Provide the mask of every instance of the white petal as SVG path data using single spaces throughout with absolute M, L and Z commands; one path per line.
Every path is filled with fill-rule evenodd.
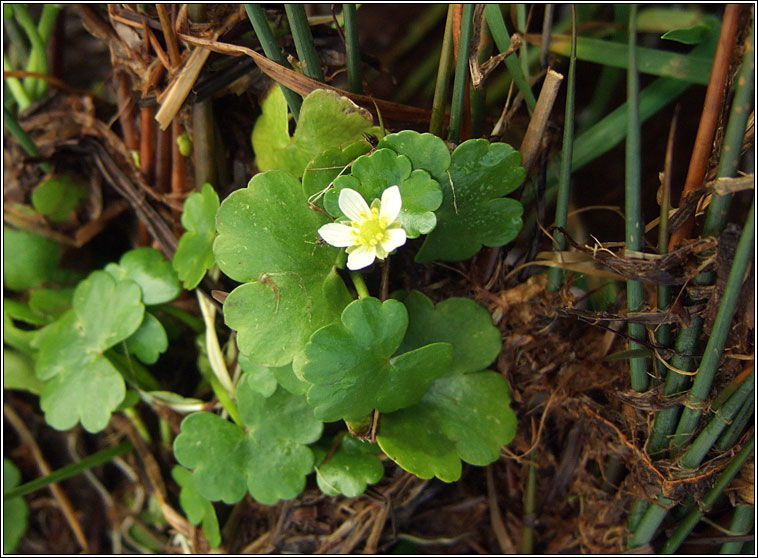
M 374 247 L 363 245 L 353 250 L 348 256 L 347 265 L 348 269 L 353 270 L 357 270 L 362 269 L 371 265 L 376 257 L 376 251 Z
M 355 237 L 352 233 L 355 229 L 346 225 L 338 223 L 328 223 L 319 228 L 318 232 L 323 239 L 329 244 L 336 247 L 347 247 L 353 245 Z
M 396 220 L 401 210 L 402 202 L 400 191 L 398 186 L 393 186 L 383 191 L 382 195 L 380 211 L 380 217 L 386 218 L 388 224 L 390 224 Z
M 370 214 L 370 209 L 363 197 L 356 191 L 349 188 L 345 188 L 340 191 L 338 202 L 341 211 L 351 220 L 360 223 Z
M 400 228 L 386 230 L 387 238 L 383 243 L 382 241 L 382 246 L 388 253 L 402 245 L 406 243 L 406 233 L 404 229 Z

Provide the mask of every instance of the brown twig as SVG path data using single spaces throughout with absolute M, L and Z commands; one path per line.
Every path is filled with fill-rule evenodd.
M 164 4 L 156 4 L 156 11 L 157 11 L 167 46 L 168 55 L 172 69 L 176 68 L 180 62 L 181 58 L 178 47 L 177 37 L 174 28 L 171 24 L 168 13 Z
M 119 119 L 125 144 L 128 150 L 133 151 L 139 150 L 139 139 L 135 124 L 135 106 L 132 99 L 127 75 L 123 72 L 117 72 L 115 77 L 117 98 L 119 110 Z
M 41 451 L 33 436 L 24 423 L 9 404 L 4 404 L 4 414 L 18 434 L 21 441 L 31 452 L 37 464 L 40 473 L 44 476 L 49 475 L 52 471 Z M 76 514 L 68 498 L 58 483 L 51 483 L 49 487 L 62 512 L 84 553 L 88 553 L 89 551 L 87 540 L 80 523 L 76 517 Z
M 718 44 L 714 59 L 701 117 L 685 182 L 680 199 L 680 207 L 684 204 L 689 194 L 702 185 L 708 165 L 712 148 L 712 144 L 720 113 L 731 59 L 735 44 L 735 39 L 739 22 L 740 4 L 728 4 L 725 10 Z M 694 224 L 694 217 L 690 216 L 681 226 L 672 232 L 669 242 L 669 250 L 674 250 L 681 245 L 684 240 L 690 237 Z

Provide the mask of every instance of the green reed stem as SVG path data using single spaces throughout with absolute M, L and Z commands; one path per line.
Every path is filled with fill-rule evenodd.
M 754 524 L 754 506 L 750 505 L 737 505 L 734 509 L 733 517 L 729 527 L 729 530 L 732 535 L 747 535 L 750 531 Z M 728 542 L 723 544 L 719 552 L 721 554 L 739 554 L 743 546 L 743 541 Z
M 474 4 L 464 4 L 462 13 L 458 52 L 454 79 L 448 140 L 454 144 L 459 144 L 464 111 L 465 93 L 467 85 L 469 46 L 473 29 L 473 18 Z
M 639 105 L 639 82 L 636 61 L 636 34 L 637 6 L 633 5 L 630 10 L 629 25 L 629 53 L 627 79 L 627 100 L 628 120 L 627 118 L 625 201 L 626 251 L 642 251 L 644 240 L 644 232 L 641 214 L 641 180 L 640 176 L 641 154 Z M 648 386 L 647 360 L 643 357 L 629 359 L 632 389 L 643 392 Z M 627 304 L 629 313 L 639 311 L 644 303 L 644 293 L 642 281 L 628 280 L 627 285 Z M 642 324 L 628 324 L 630 339 L 645 339 L 645 328 Z M 642 349 L 643 345 L 630 341 L 629 350 Z
M 567 222 L 571 175 L 571 163 L 573 156 L 573 150 L 575 115 L 576 51 L 576 8 L 572 5 L 572 47 L 568 72 L 564 130 L 558 186 L 556 202 L 555 225 L 565 229 Z M 559 268 L 550 268 L 548 278 L 548 290 L 557 291 L 561 286 L 563 279 L 563 271 Z M 554 250 L 563 252 L 566 248 L 566 239 L 562 233 L 555 231 L 554 236 L 555 241 Z
M 357 21 L 357 12 L 355 4 L 343 4 L 344 25 L 345 33 L 347 62 L 348 80 L 349 87 L 351 92 L 362 94 L 363 92 L 360 50 Z
M 272 32 L 264 11 L 260 4 L 245 4 L 245 9 L 253 27 L 256 36 L 260 42 L 266 56 L 273 61 L 283 66 L 287 66 L 288 64 Z M 297 123 L 302 102 L 302 97 L 298 94 L 283 85 L 280 85 L 290 111 Z
M 321 82 L 325 81 L 320 58 L 314 44 L 311 30 L 303 4 L 285 4 L 284 6 L 290 26 L 296 50 L 300 59 L 301 63 L 305 63 L 303 68 L 305 75 Z
M 749 442 L 745 445 L 719 476 L 714 486 L 707 491 L 697 509 L 690 512 L 681 522 L 661 549 L 660 554 L 671 554 L 675 552 L 699 522 L 709 507 L 713 505 L 724 490 L 737 474 L 753 452 L 755 437 L 751 437 Z
M 432 111 L 429 129 L 430 133 L 442 137 L 443 129 L 448 85 L 454 57 L 453 46 L 452 19 L 452 14 L 453 6 L 449 6 L 441 49 L 433 100 Z
M 715 446 L 719 450 L 725 451 L 730 448 L 735 444 L 750 420 L 754 412 L 755 404 L 755 400 L 749 397 L 743 404 L 738 413 L 733 419 L 719 439 Z

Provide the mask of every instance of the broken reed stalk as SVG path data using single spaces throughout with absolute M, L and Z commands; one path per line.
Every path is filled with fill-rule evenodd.
M 451 4 L 448 8 L 447 16 L 435 86 L 432 109 L 432 113 L 429 126 L 429 132 L 439 137 L 442 137 L 448 86 L 454 57 L 453 50 L 453 44 L 452 17 L 453 7 Z
M 625 247 L 626 251 L 642 251 L 644 244 L 644 227 L 641 214 L 641 151 L 639 105 L 639 79 L 637 70 L 636 49 L 637 6 L 633 5 L 630 10 L 628 38 L 629 52 L 627 76 L 627 128 L 625 174 L 625 214 L 626 230 Z M 648 385 L 647 359 L 643 357 L 629 358 L 632 390 L 644 391 Z M 642 282 L 634 280 L 627 280 L 627 312 L 639 312 L 644 304 L 644 291 Z M 629 323 L 628 327 L 630 339 L 645 340 L 646 328 L 639 324 Z M 629 349 L 633 351 L 644 347 L 639 344 L 630 340 Z
M 449 129 L 448 134 L 448 141 L 454 144 L 459 144 L 461 137 L 461 131 L 464 115 L 464 106 L 466 102 L 466 95 L 469 67 L 468 58 L 470 41 L 473 29 L 473 13 L 475 8 L 473 4 L 465 4 L 462 11 L 460 33 L 453 88 Z
M 140 147 L 140 142 L 135 123 L 135 106 L 131 96 L 131 92 L 128 77 L 125 72 L 117 72 L 115 78 L 119 120 L 125 145 L 129 151 L 138 151 Z
M 357 18 L 357 12 L 355 4 L 343 4 L 343 10 L 346 50 L 348 79 L 349 88 L 353 93 L 363 94 L 361 63 Z
M 679 205 L 681 206 L 689 193 L 701 186 L 706 172 L 712 149 L 712 143 L 719 117 L 729 68 L 739 21 L 740 4 L 728 4 L 725 10 L 719 40 L 712 67 L 702 113 L 684 186 L 682 191 Z M 674 249 L 690 236 L 694 225 L 694 218 L 691 217 L 678 229 L 672 233 L 669 245 L 670 249 Z
M 312 34 L 303 4 L 284 4 L 286 14 L 297 53 L 305 75 L 322 82 L 325 81 L 320 59 L 315 47 Z
M 154 119 L 154 107 L 150 105 L 141 106 L 140 113 L 140 169 L 147 183 L 152 184 L 154 176 L 155 136 Z
M 171 135 L 172 144 L 171 159 L 172 163 L 171 180 L 171 191 L 176 200 L 183 201 L 185 186 L 185 158 L 181 153 L 178 140 L 183 133 L 184 129 L 180 121 L 176 119 L 172 122 Z M 175 215 L 180 216 L 182 212 L 178 209 L 174 210 Z
M 259 41 L 267 58 L 275 62 L 281 66 L 287 65 L 286 60 L 270 28 L 264 11 L 260 4 L 245 4 L 245 9 L 253 27 L 255 34 Z M 280 84 L 281 88 L 290 111 L 296 123 L 297 122 L 302 102 L 302 97 L 290 89 Z
M 213 105 L 212 99 L 208 98 L 202 101 L 196 102 L 192 105 L 193 154 L 195 186 L 200 189 L 206 182 L 214 186 L 219 185 L 216 176 L 215 140 Z M 206 22 L 207 12 L 205 4 L 190 4 L 188 8 L 188 14 L 192 22 Z
M 564 76 L 552 69 L 548 69 L 533 113 L 519 149 L 522 155 L 522 165 L 526 170 L 527 177 L 539 151 L 547 124 L 559 89 Z
M 563 141 L 562 147 L 555 215 L 555 225 L 565 229 L 567 225 L 568 207 L 569 201 L 571 174 L 571 165 L 573 154 L 574 126 L 575 122 L 575 93 L 576 71 L 576 9 L 572 4 L 572 46 L 568 73 Z M 563 271 L 559 268 L 551 268 L 549 271 L 548 290 L 557 292 L 563 281 Z M 555 244 L 554 248 L 558 251 L 564 251 L 566 247 L 566 238 L 557 230 L 554 234 Z

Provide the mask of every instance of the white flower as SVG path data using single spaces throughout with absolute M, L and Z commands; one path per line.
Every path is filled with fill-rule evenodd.
M 402 201 L 398 186 L 392 186 L 382 193 L 381 201 L 375 199 L 371 208 L 357 191 L 347 188 L 340 191 L 338 202 L 341 211 L 351 220 L 350 224 L 332 223 L 321 226 L 318 233 L 329 244 L 338 247 L 346 247 L 348 255 L 347 266 L 350 270 L 358 270 L 371 265 L 376 258 L 382 260 L 391 252 L 406 242 L 406 233 L 396 221 L 401 209 Z

